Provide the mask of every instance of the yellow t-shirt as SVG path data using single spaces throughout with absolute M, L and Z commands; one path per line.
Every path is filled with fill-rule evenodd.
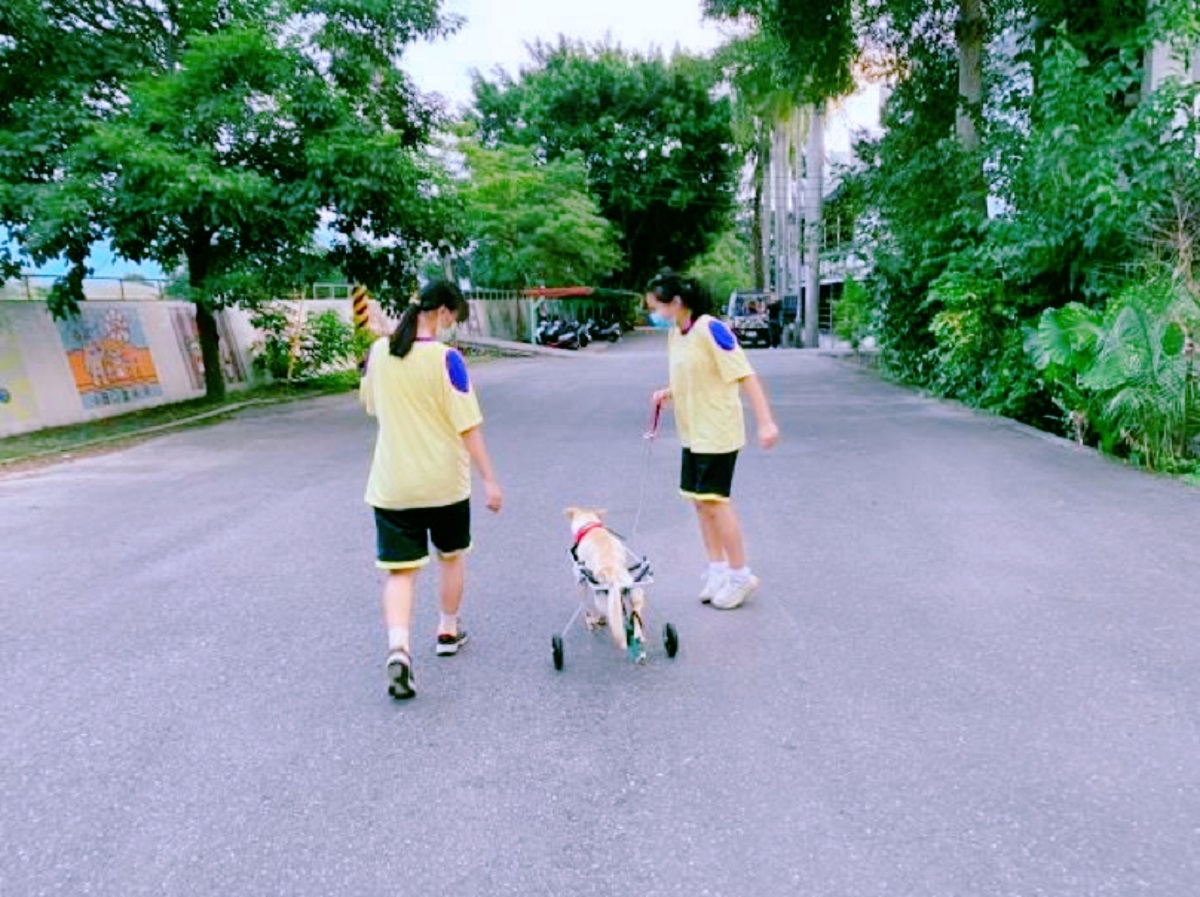
M 700 315 L 686 333 L 675 326 L 668 334 L 669 384 L 673 400 L 676 425 L 683 446 L 696 453 L 721 454 L 740 450 L 746 442 L 743 410 L 739 393 L 739 381 L 755 373 L 733 334 L 724 323 L 708 315 Z
M 366 371 L 360 386 L 360 398 L 368 414 L 378 418 L 378 433 L 364 500 L 377 508 L 398 509 L 446 506 L 470 497 L 470 458 L 460 435 L 482 423 L 482 414 L 461 353 L 437 341 L 417 341 L 404 359 L 390 355 L 388 339 L 382 338 L 371 345 Z

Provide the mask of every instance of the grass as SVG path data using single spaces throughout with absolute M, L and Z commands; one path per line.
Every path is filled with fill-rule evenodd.
M 352 370 L 330 374 L 293 384 L 278 383 L 230 393 L 218 402 L 203 398 L 168 404 L 86 422 L 0 438 L 0 465 L 8 465 L 48 455 L 68 453 L 101 441 L 109 447 L 138 439 L 149 429 L 166 426 L 200 415 L 212 414 L 190 425 L 204 425 L 224 419 L 225 415 L 218 413 L 223 409 L 236 410 L 237 406 L 247 402 L 274 403 L 350 391 L 358 387 L 358 372 Z

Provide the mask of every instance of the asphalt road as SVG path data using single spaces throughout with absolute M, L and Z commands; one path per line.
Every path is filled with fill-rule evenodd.
M 0 481 L 0 895 L 42 895 L 353 895 L 913 895 L 917 897 L 1184 895 L 1200 894 L 1200 491 L 1131 470 L 1025 428 L 916 396 L 844 361 L 785 351 L 751 353 L 776 405 L 784 440 L 775 452 L 746 451 L 735 482 L 761 595 L 741 610 L 722 614 L 695 601 L 703 556 L 690 510 L 674 493 L 678 448 L 669 430 L 651 447 L 641 440 L 648 392 L 665 377 L 665 345 L 648 336 L 572 359 L 498 360 L 474 371 L 508 505 L 498 518 L 478 509 L 465 619 L 474 639 L 456 659 L 434 657 L 435 596 L 425 579 L 415 628 L 418 699 L 399 705 L 386 698 L 371 518 L 361 500 L 373 431 L 349 395 L 244 414 L 234 421 Z M 651 616 L 679 627 L 682 650 L 670 661 L 656 643 L 646 667 L 628 665 L 597 635 L 568 633 L 565 670 L 553 670 L 548 641 L 574 608 L 564 505 L 601 504 L 628 536 L 646 472 L 645 507 L 636 543 L 655 563 Z

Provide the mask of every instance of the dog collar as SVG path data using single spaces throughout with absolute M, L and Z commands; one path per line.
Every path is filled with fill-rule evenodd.
M 586 536 L 595 530 L 604 528 L 604 524 L 596 520 L 585 525 L 576 533 L 574 545 L 578 547 Z

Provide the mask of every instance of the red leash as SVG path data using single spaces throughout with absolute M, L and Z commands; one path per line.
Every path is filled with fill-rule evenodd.
M 655 405 L 652 412 L 651 420 L 649 429 L 643 433 L 643 439 L 651 440 L 658 437 L 662 406 L 661 403 Z

